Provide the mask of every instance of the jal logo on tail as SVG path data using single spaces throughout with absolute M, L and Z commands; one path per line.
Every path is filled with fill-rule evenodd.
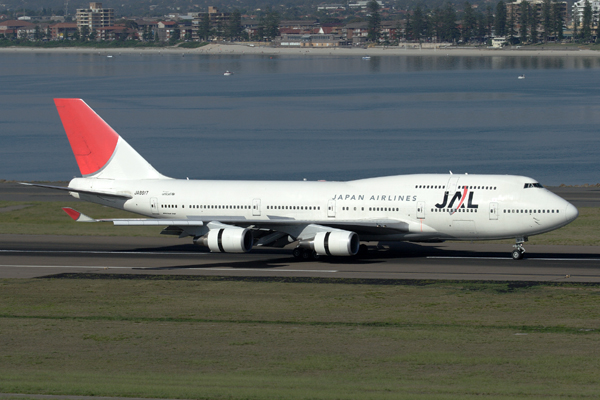
M 447 207 L 447 208 L 451 210 L 451 214 L 454 214 L 463 204 L 467 198 L 467 192 L 468 194 L 468 199 L 466 208 L 473 209 L 477 209 L 478 205 L 473 203 L 474 191 L 468 192 L 468 187 L 464 186 L 462 192 L 457 190 L 448 204 L 449 191 L 445 192 L 442 204 L 436 204 L 435 206 L 440 209 Z M 458 205 L 455 207 L 452 206 L 458 201 Z

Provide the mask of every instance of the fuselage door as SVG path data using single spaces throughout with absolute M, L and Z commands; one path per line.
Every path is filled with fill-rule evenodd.
M 151 211 L 153 215 L 159 215 L 158 203 L 157 198 L 153 197 L 150 200 Z
M 492 220 L 498 220 L 498 203 L 494 202 L 492 202 L 491 204 L 490 202 L 489 219 Z
M 261 199 L 253 199 L 252 206 L 252 215 L 255 216 L 260 216 L 261 214 L 261 208 L 260 210 L 261 204 Z
M 460 177 L 459 175 L 451 175 L 451 176 L 446 187 L 446 190 L 449 194 L 450 198 L 453 196 L 457 189 L 457 185 Z
M 425 219 L 425 206 L 424 202 L 420 201 L 421 202 L 417 202 L 417 218 L 420 219 Z
M 335 208 L 336 206 L 336 202 L 334 199 L 330 199 L 328 202 L 327 209 L 327 216 L 332 218 L 336 216 L 336 212 Z

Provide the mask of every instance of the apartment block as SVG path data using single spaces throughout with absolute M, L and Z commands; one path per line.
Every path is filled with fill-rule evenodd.
M 76 14 L 77 26 L 80 31 L 85 25 L 91 33 L 97 29 L 114 25 L 115 18 L 114 15 L 114 9 L 110 8 L 103 8 L 101 3 L 93 1 L 87 9 L 78 9 Z

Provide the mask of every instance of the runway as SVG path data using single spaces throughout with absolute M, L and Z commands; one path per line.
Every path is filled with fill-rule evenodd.
M 27 278 L 46 277 L 64 273 L 123 274 L 230 276 L 347 278 L 388 280 L 411 279 L 584 282 L 600 282 L 600 248 L 587 246 L 526 246 L 525 260 L 515 261 L 510 258 L 511 245 L 506 244 L 449 243 L 429 244 L 396 243 L 379 247 L 373 246 L 365 258 L 327 258 L 317 261 L 302 262 L 294 259 L 289 249 L 257 249 L 245 254 L 223 254 L 209 253 L 185 240 L 168 237 L 149 238 L 0 235 L 0 278 Z

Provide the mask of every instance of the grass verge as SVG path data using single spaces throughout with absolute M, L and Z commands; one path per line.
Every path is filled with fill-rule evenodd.
M 77 395 L 212 399 L 454 399 L 486 396 L 497 398 L 591 398 L 600 392 L 598 345 L 600 340 L 600 287 L 594 285 L 548 284 L 513 286 L 508 283 L 428 282 L 406 285 L 370 285 L 229 281 L 208 278 L 191 281 L 128 279 L 45 279 L 0 281 L 0 392 Z

